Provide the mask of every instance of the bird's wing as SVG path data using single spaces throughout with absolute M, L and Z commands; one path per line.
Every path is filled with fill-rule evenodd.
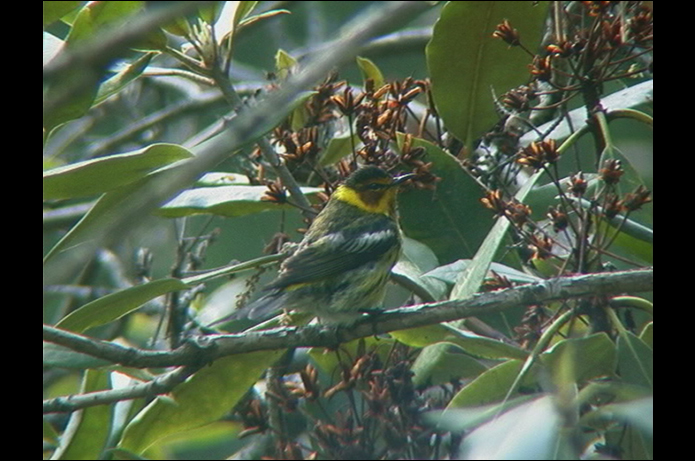
M 398 229 L 395 225 L 354 236 L 342 231 L 329 234 L 302 248 L 285 261 L 282 272 L 278 278 L 267 287 L 270 289 L 276 289 L 298 284 L 314 282 L 340 274 L 377 260 L 398 244 Z

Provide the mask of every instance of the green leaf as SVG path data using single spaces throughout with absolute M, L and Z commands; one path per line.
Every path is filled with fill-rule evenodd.
M 102 459 L 104 449 L 110 432 L 112 416 L 112 405 L 96 405 L 70 414 L 70 419 L 64 432 L 60 439 L 60 445 L 51 458 L 56 460 L 61 459 L 73 460 L 78 459 Z M 83 378 L 80 394 L 110 389 L 109 378 L 109 372 L 103 371 L 87 370 Z
M 46 26 L 51 24 L 86 2 L 78 1 L 43 1 L 43 24 L 44 30 Z
M 44 264 L 48 262 L 51 258 L 60 252 L 67 249 L 72 246 L 93 238 L 95 232 L 103 228 L 114 219 L 114 215 L 113 210 L 123 206 L 128 203 L 142 186 L 147 182 L 147 177 L 135 182 L 105 193 L 93 204 L 89 210 L 49 251 L 44 257 Z
M 159 396 L 138 414 L 126 427 L 118 447 L 137 453 L 142 453 L 149 447 L 166 436 L 185 431 L 216 421 L 230 411 L 267 368 L 271 366 L 285 351 L 278 351 L 264 351 L 224 357 L 204 367 L 172 391 L 169 396 Z
M 43 184 L 44 200 L 63 199 L 88 196 L 105 192 L 135 182 L 158 168 L 176 161 L 192 157 L 191 153 L 183 147 L 172 144 L 156 144 L 131 152 L 93 159 L 59 167 L 43 172 Z
M 628 383 L 640 385 L 653 390 L 653 350 L 639 338 L 629 331 L 625 331 L 624 333 L 619 335 L 617 343 L 618 359 L 618 368 L 621 378 Z
M 653 80 L 649 80 L 613 93 L 605 97 L 601 98 L 601 104 L 604 109 L 609 112 L 614 110 L 637 107 L 653 103 Z M 546 139 L 554 139 L 559 142 L 567 138 L 573 133 L 586 129 L 587 124 L 586 107 L 582 107 L 572 110 L 559 124 L 555 120 L 546 123 L 538 127 L 538 132 L 547 133 Z M 533 141 L 537 140 L 538 136 L 537 131 L 533 130 L 521 137 L 519 142 L 521 146 L 527 146 Z
M 164 205 L 159 209 L 158 214 L 167 217 L 180 217 L 203 213 L 231 217 L 242 216 L 270 210 L 276 210 L 280 207 L 290 208 L 290 205 L 282 205 L 269 201 L 262 200 L 267 190 L 266 186 L 240 186 L 225 186 L 200 188 L 185 190 Z M 306 194 L 315 194 L 323 190 L 319 188 L 302 187 L 302 192 Z
M 461 347 L 452 343 L 444 342 L 424 347 L 411 367 L 411 371 L 414 373 L 413 381 L 417 388 L 450 383 L 453 379 L 470 378 L 480 375 L 488 369 L 479 362 L 466 354 L 455 352 Z
M 69 47 L 78 42 L 84 41 L 104 32 L 104 27 L 112 27 L 123 23 L 125 19 L 132 16 L 143 8 L 144 2 L 140 1 L 101 1 L 99 2 L 90 2 L 82 8 L 76 17 L 66 41 Z
M 246 19 L 259 2 L 257 1 L 240 1 L 237 9 L 236 9 L 233 21 L 235 26 L 239 25 L 244 19 Z
M 237 26 L 241 18 L 247 14 L 255 5 L 258 2 L 238 1 L 232 2 L 224 2 L 223 8 L 217 8 L 219 17 L 215 18 L 204 19 L 209 24 L 214 24 L 214 31 L 217 41 L 221 44 L 228 40 L 233 40 L 234 35 L 237 30 Z
M 501 40 L 492 37 L 496 25 L 507 19 L 520 33 L 522 43 L 530 50 L 535 50 L 540 42 L 544 22 L 547 16 L 549 2 L 522 3 L 510 1 L 489 2 L 485 1 L 452 1 L 445 5 L 434 28 L 432 38 L 426 49 L 427 64 L 432 83 L 432 92 L 436 107 L 447 128 L 470 148 L 475 140 L 492 127 L 498 120 L 492 94 L 492 89 L 498 95 L 527 82 L 528 78 L 528 68 L 531 58 L 521 48 L 511 48 Z
M 634 400 L 606 405 L 597 409 L 597 416 L 606 420 L 617 421 L 631 424 L 638 428 L 650 437 L 653 436 L 653 426 L 654 422 L 653 409 L 653 396 Z
M 531 401 L 523 403 L 475 429 L 467 434 L 455 459 L 527 459 L 531 460 L 554 459 L 576 459 L 576 455 L 572 453 L 557 452 L 561 447 L 561 429 L 563 429 L 563 420 L 551 395 L 547 395 Z
M 144 54 L 126 66 L 113 76 L 100 85 L 99 89 L 95 98 L 94 105 L 98 104 L 113 95 L 117 93 L 142 74 L 155 54 L 154 52 L 144 53 Z
M 467 268 L 471 264 L 471 260 L 459 260 L 449 264 L 440 266 L 430 271 L 422 276 L 434 278 L 443 281 L 451 285 L 455 284 L 461 272 Z M 542 280 L 541 278 L 518 270 L 500 263 L 492 262 L 490 266 L 490 270 L 509 279 L 511 281 L 521 283 L 532 283 Z
M 279 49 L 275 56 L 275 67 L 277 74 L 278 78 L 282 80 L 286 79 L 290 74 L 294 72 L 299 68 L 299 64 L 297 60 L 284 50 Z
M 436 257 L 429 247 L 405 236 L 403 246 L 403 252 L 399 260 L 392 270 L 392 274 L 399 284 L 412 291 L 426 302 L 432 302 L 444 299 L 447 292 L 447 288 L 445 284 L 437 280 L 429 278 L 423 278 L 423 274 L 428 270 L 437 265 L 437 261 Z
M 411 146 L 424 148 L 426 152 L 423 162 L 434 162 L 430 171 L 442 180 L 436 184 L 436 190 L 425 190 L 405 189 L 399 195 L 399 207 L 402 228 L 406 235 L 423 243 L 433 250 L 440 262 L 445 263 L 472 256 L 487 234 L 492 224 L 491 213 L 480 206 L 479 199 L 481 195 L 480 188 L 470 176 L 466 174 L 456 158 L 429 142 L 418 138 L 413 138 Z M 402 149 L 405 136 L 399 132 L 397 136 L 399 150 Z
M 399 341 L 412 347 L 423 347 L 443 342 L 449 342 L 460 346 L 466 353 L 476 357 L 491 359 L 513 358 L 518 359 L 526 358 L 527 352 L 509 344 L 482 336 L 444 324 L 436 324 L 421 327 L 391 332 L 390 335 Z
M 501 401 L 506 395 L 512 384 L 521 370 L 523 362 L 519 360 L 508 360 L 488 370 L 469 383 L 455 395 L 447 407 L 447 409 L 479 406 Z M 529 382 L 526 384 L 531 384 L 530 378 L 526 377 Z
M 650 322 L 645 325 L 640 335 L 640 339 L 649 347 L 653 349 L 653 322 Z
M 379 89 L 385 85 L 385 80 L 381 71 L 375 63 L 369 59 L 357 56 L 356 60 L 359 67 L 362 73 L 363 78 L 366 84 L 367 79 L 371 79 L 373 81 L 375 89 Z
M 353 145 L 356 149 L 361 142 L 358 136 L 355 133 L 351 138 L 349 131 L 339 136 L 332 137 L 324 151 L 320 154 L 319 165 L 324 166 L 333 165 L 342 159 L 342 158 L 352 154 L 353 150 Z
M 492 229 L 486 237 L 474 257 L 470 265 L 463 270 L 459 275 L 458 279 L 451 292 L 450 299 L 467 299 L 477 292 L 485 277 L 496 252 L 498 251 L 505 235 L 510 225 L 509 219 L 504 218 L 498 218 Z M 515 196 L 518 201 L 523 203 L 527 195 L 542 174 L 543 170 L 539 170 L 538 172 L 531 176 Z
M 187 285 L 178 279 L 166 278 L 135 286 L 107 295 L 88 303 L 64 317 L 56 326 L 57 327 L 76 332 L 83 332 L 89 328 L 105 324 L 120 318 L 137 309 L 147 302 L 161 295 L 174 291 L 187 289 Z
M 586 337 L 567 339 L 558 342 L 551 348 L 540 355 L 541 361 L 555 373 L 561 367 L 566 366 L 572 371 L 574 381 L 583 382 L 595 378 L 614 375 L 617 359 L 617 354 L 615 345 L 605 333 L 597 333 Z
M 44 113 L 43 122 L 43 126 L 45 134 L 44 142 L 55 128 L 68 121 L 76 119 L 83 116 L 92 106 L 99 87 L 95 84 L 91 84 L 76 90 L 67 101 L 48 113 Z M 63 91 L 63 86 L 57 83 L 44 89 L 44 98 L 49 100 L 48 95 L 52 94 L 50 93 Z
M 256 23 L 264 19 L 269 18 L 283 14 L 291 14 L 290 10 L 282 9 L 277 9 L 264 12 L 257 15 L 249 16 L 244 19 L 239 23 L 238 28 L 246 27 Z

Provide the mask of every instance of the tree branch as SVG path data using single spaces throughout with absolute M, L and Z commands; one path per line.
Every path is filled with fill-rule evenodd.
M 616 295 L 628 292 L 653 291 L 653 268 L 618 272 L 590 274 L 571 277 L 562 277 L 477 295 L 469 299 L 429 303 L 389 310 L 375 316 L 367 317 L 351 327 L 341 328 L 338 335 L 334 327 L 322 325 L 313 325 L 301 327 L 285 327 L 232 334 L 207 335 L 190 338 L 180 347 L 171 351 L 153 351 L 127 347 L 58 329 L 47 325 L 43 326 L 43 340 L 64 346 L 78 352 L 125 366 L 141 368 L 198 365 L 229 355 L 294 347 L 311 347 L 334 346 L 338 343 L 397 330 L 412 328 L 495 312 L 499 312 L 519 306 L 526 306 L 573 298 Z
M 108 404 L 119 401 L 128 400 L 144 397 L 152 397 L 170 392 L 177 385 L 181 383 L 196 371 L 199 367 L 179 367 L 173 371 L 159 376 L 152 381 L 124 388 L 73 395 L 44 400 L 43 413 L 70 412 L 92 406 Z
M 177 366 L 181 367 L 150 382 L 123 389 L 57 398 L 44 401 L 44 412 L 63 412 L 116 401 L 167 393 L 202 366 L 220 357 L 257 351 L 302 347 L 333 347 L 340 343 L 377 334 L 417 327 L 525 306 L 572 298 L 604 296 L 653 290 L 653 268 L 619 272 L 590 274 L 571 277 L 562 277 L 477 295 L 469 299 L 429 303 L 385 311 L 377 316 L 365 318 L 350 328 L 316 325 L 297 327 L 286 327 L 235 334 L 224 334 L 201 336 L 187 339 L 183 345 L 172 351 L 150 351 L 122 346 L 43 325 L 43 340 L 117 364 L 136 368 Z

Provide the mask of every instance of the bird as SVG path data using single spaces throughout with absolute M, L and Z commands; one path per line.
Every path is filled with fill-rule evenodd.
M 396 196 L 400 185 L 414 177 L 413 173 L 394 177 L 379 167 L 368 165 L 355 170 L 332 194 L 324 209 L 318 214 L 293 253 L 282 263 L 277 278 L 266 286 L 261 297 L 214 324 L 245 317 L 252 320 L 264 319 L 281 310 L 295 310 L 311 314 L 324 324 L 351 325 L 366 313 L 374 311 L 381 307 L 390 273 L 401 253 L 402 237 L 398 221 Z

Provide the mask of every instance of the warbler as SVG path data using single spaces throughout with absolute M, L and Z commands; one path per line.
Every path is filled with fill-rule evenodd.
M 265 287 L 266 294 L 233 315 L 237 318 L 245 315 L 251 319 L 265 318 L 281 309 L 307 312 L 319 318 L 322 323 L 347 325 L 355 322 L 364 313 L 381 306 L 390 272 L 400 255 L 402 238 L 398 222 L 396 198 L 398 186 L 415 175 L 407 174 L 394 178 L 377 166 L 365 166 L 355 171 L 334 191 L 325 207 L 317 216 L 292 255 L 283 262 L 277 278 Z

